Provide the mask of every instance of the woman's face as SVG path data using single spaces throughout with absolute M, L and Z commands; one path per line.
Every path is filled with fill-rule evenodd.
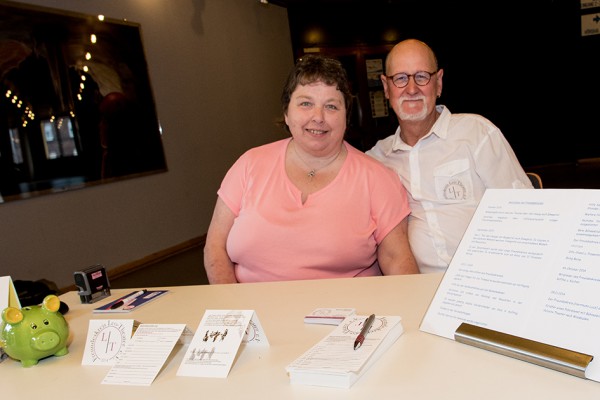
M 338 152 L 346 130 L 346 108 L 343 95 L 335 86 L 330 86 L 320 81 L 305 85 L 298 85 L 292 94 L 285 117 L 285 121 L 295 141 L 304 150 L 316 156 L 326 156 Z

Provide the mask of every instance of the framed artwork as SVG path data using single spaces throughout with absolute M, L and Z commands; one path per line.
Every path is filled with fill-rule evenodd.
M 139 24 L 5 1 L 0 4 L 0 198 L 4 201 L 16 200 L 166 171 L 167 167 L 162 144 L 161 133 L 149 77 Z

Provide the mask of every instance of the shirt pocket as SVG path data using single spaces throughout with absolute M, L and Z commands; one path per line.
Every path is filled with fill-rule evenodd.
M 438 200 L 447 203 L 459 203 L 473 200 L 473 184 L 470 169 L 470 164 L 468 159 L 457 159 L 435 167 L 433 174 L 435 183 L 435 189 Z

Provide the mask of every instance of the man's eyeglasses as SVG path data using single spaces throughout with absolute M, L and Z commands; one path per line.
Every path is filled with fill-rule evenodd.
M 415 82 L 418 86 L 423 86 L 427 85 L 430 81 L 432 76 L 439 71 L 431 72 L 423 71 L 419 71 L 414 74 L 400 73 L 390 76 L 386 76 L 386 78 L 390 79 L 394 85 L 398 88 L 403 88 L 407 86 L 412 76 Z

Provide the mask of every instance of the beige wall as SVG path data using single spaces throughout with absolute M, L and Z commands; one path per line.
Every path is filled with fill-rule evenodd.
M 165 173 L 26 200 L 0 204 L 0 276 L 11 275 L 13 279 L 33 280 L 48 279 L 62 288 L 73 284 L 73 272 L 96 263 L 102 264 L 109 270 L 205 234 L 210 220 L 218 186 L 227 169 L 245 149 L 284 137 L 273 121 L 280 115 L 279 96 L 283 81 L 293 61 L 289 29 L 286 9 L 273 5 L 265 6 L 254 0 L 28 0 L 22 2 L 90 14 L 99 14 L 140 23 L 158 114 L 163 130 L 163 139 L 169 172 Z

